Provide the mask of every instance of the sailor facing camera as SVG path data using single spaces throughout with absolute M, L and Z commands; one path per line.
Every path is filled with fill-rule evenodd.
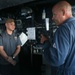
M 3 75 L 20 75 L 19 64 L 18 54 L 19 54 L 21 46 L 21 42 L 19 38 L 14 32 L 15 27 L 15 23 L 14 19 L 7 19 L 5 23 L 6 29 L 1 35 L 0 38 L 0 73 Z

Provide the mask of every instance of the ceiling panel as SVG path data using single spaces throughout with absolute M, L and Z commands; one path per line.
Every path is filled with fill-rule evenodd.
M 61 0 L 0 0 L 0 10 L 6 8 L 16 6 L 22 4 L 30 3 L 28 4 L 33 5 L 43 4 L 47 3 L 54 4 L 59 1 Z M 67 0 L 70 4 L 75 5 L 75 0 Z
M 27 3 L 35 0 L 0 0 L 0 9 L 3 9 L 9 7 L 15 6 L 20 4 Z

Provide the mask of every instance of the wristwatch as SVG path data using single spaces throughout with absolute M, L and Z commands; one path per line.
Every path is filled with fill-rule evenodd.
M 12 58 L 15 59 L 14 55 Z

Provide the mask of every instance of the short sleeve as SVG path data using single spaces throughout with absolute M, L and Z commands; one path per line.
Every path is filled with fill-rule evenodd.
M 17 45 L 22 45 L 22 44 L 19 37 L 18 37 L 17 41 Z

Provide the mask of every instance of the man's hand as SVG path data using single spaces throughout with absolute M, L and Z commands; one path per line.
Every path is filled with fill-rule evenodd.
M 14 67 L 16 65 L 16 61 L 14 60 L 13 59 L 13 58 L 9 56 L 7 60 L 7 61 L 13 65 Z

